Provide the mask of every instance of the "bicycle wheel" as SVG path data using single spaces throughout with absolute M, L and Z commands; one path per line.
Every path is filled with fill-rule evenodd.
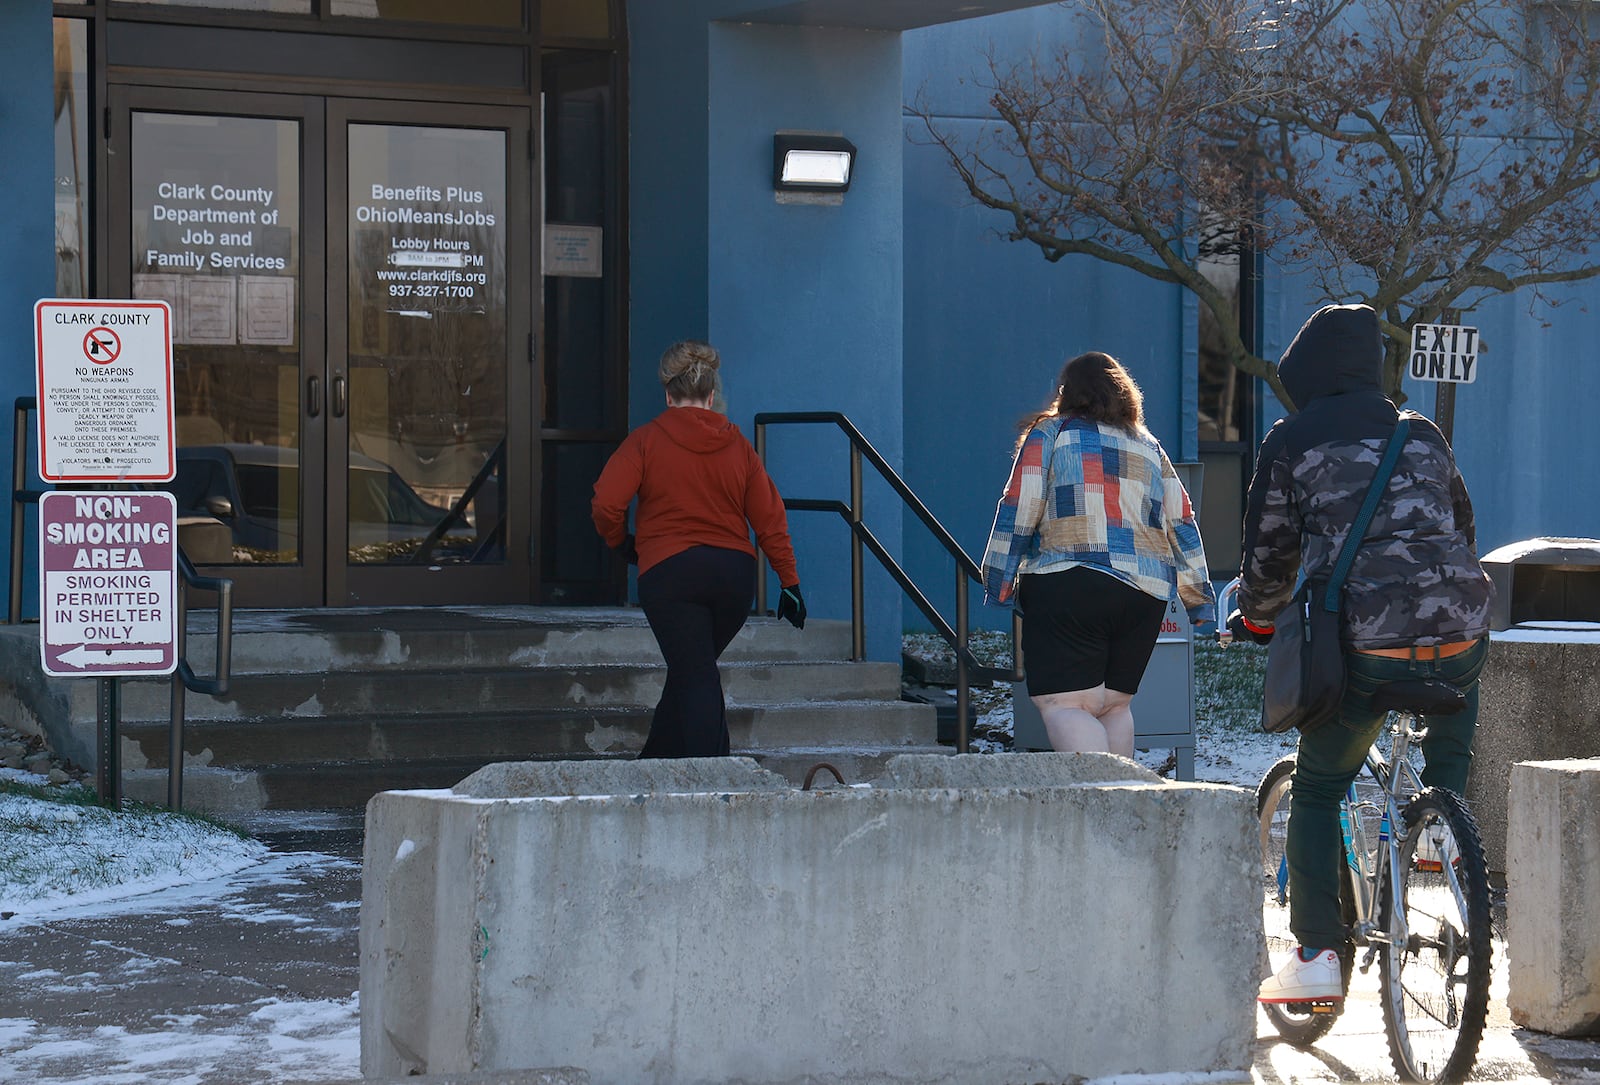
M 1287 830 L 1295 760 L 1291 755 L 1274 764 L 1264 776 L 1257 793 L 1264 901 L 1263 922 L 1268 954 L 1267 975 L 1271 970 L 1273 961 L 1282 961 L 1299 946 L 1289 927 L 1289 894 L 1286 850 Z M 1329 1032 L 1343 1007 L 1313 1007 L 1309 1004 L 1265 1004 L 1261 1006 L 1276 1031 L 1292 1045 L 1308 1046 Z M 1341 909 L 1348 923 L 1353 916 L 1354 906 L 1348 867 L 1341 881 Z M 1348 990 L 1354 952 L 1348 945 L 1340 950 L 1344 987 Z
M 1392 939 L 1404 929 L 1404 944 L 1386 943 L 1380 953 L 1383 1013 L 1394 1068 L 1403 1080 L 1424 1083 L 1463 1081 L 1474 1065 L 1485 1022 L 1491 971 L 1490 899 L 1486 866 L 1476 821 L 1455 793 L 1431 787 L 1418 795 L 1403 810 L 1408 836 L 1390 852 L 1398 866 L 1402 909 L 1392 907 L 1390 884 L 1384 887 L 1382 921 Z

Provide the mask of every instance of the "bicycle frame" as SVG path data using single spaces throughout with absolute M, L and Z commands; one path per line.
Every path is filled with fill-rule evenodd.
M 1355 877 L 1358 888 L 1353 895 L 1356 915 L 1351 935 L 1358 944 L 1368 946 L 1366 968 L 1380 943 L 1404 944 L 1409 936 L 1403 908 L 1396 907 L 1397 931 L 1382 930 L 1378 920 L 1383 887 L 1387 881 L 1390 901 L 1403 901 L 1395 860 L 1397 844 L 1404 839 L 1405 830 L 1401 810 L 1408 798 L 1421 790 L 1420 778 L 1407 757 L 1412 744 L 1426 737 L 1426 728 L 1413 713 L 1396 713 L 1393 722 L 1385 725 L 1393 737 L 1392 756 L 1387 760 L 1376 743 L 1367 753 L 1364 768 L 1382 799 L 1360 797 L 1353 781 L 1340 808 L 1340 821 L 1347 862 Z M 1374 810 L 1380 815 L 1377 844 L 1369 847 L 1367 825 Z

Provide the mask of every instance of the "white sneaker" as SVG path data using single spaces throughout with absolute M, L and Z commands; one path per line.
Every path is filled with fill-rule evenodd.
M 1442 872 L 1447 855 L 1452 864 L 1459 861 L 1442 827 L 1431 827 L 1419 837 L 1414 854 L 1414 864 L 1417 869 L 1428 872 Z
M 1310 961 L 1302 960 L 1299 950 L 1292 953 L 1288 962 L 1276 975 L 1265 980 L 1261 985 L 1258 1001 L 1265 1003 L 1295 1003 L 1317 1001 L 1340 1001 L 1344 996 L 1340 964 L 1337 954 L 1331 949 L 1319 951 Z

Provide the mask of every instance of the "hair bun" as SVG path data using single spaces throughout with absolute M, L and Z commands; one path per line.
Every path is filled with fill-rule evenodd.
M 659 368 L 659 380 L 673 396 L 700 399 L 711 395 L 717 385 L 720 362 L 720 353 L 708 343 L 696 340 L 687 340 L 672 345 L 662 356 Z
M 716 349 L 704 342 L 690 341 L 669 352 L 663 363 L 661 375 L 669 379 L 680 374 L 691 373 L 696 376 L 707 371 L 717 371 L 720 367 L 720 356 Z

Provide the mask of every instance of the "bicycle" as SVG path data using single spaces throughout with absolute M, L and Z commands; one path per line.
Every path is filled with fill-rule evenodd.
M 1339 810 L 1346 857 L 1339 900 L 1351 940 L 1339 950 L 1346 995 L 1359 949 L 1366 949 L 1359 965 L 1363 974 L 1379 959 L 1383 1017 L 1394 1070 L 1405 1081 L 1424 1083 L 1461 1081 L 1474 1066 L 1485 1024 L 1491 972 L 1491 905 L 1487 868 L 1476 821 L 1458 794 L 1442 788 L 1423 788 L 1410 754 L 1426 733 L 1425 717 L 1459 711 L 1464 694 L 1451 684 L 1430 678 L 1382 685 L 1373 699 L 1375 708 L 1392 713 Z M 1278 959 L 1298 943 L 1289 930 L 1286 836 L 1294 757 L 1282 759 L 1265 774 L 1257 793 L 1266 905 L 1264 915 L 1269 947 Z M 1278 1033 L 1295 1046 L 1309 1046 L 1331 1029 L 1343 1007 L 1343 1000 L 1261 1005 Z M 1393 740 L 1387 757 L 1381 747 L 1385 733 Z

